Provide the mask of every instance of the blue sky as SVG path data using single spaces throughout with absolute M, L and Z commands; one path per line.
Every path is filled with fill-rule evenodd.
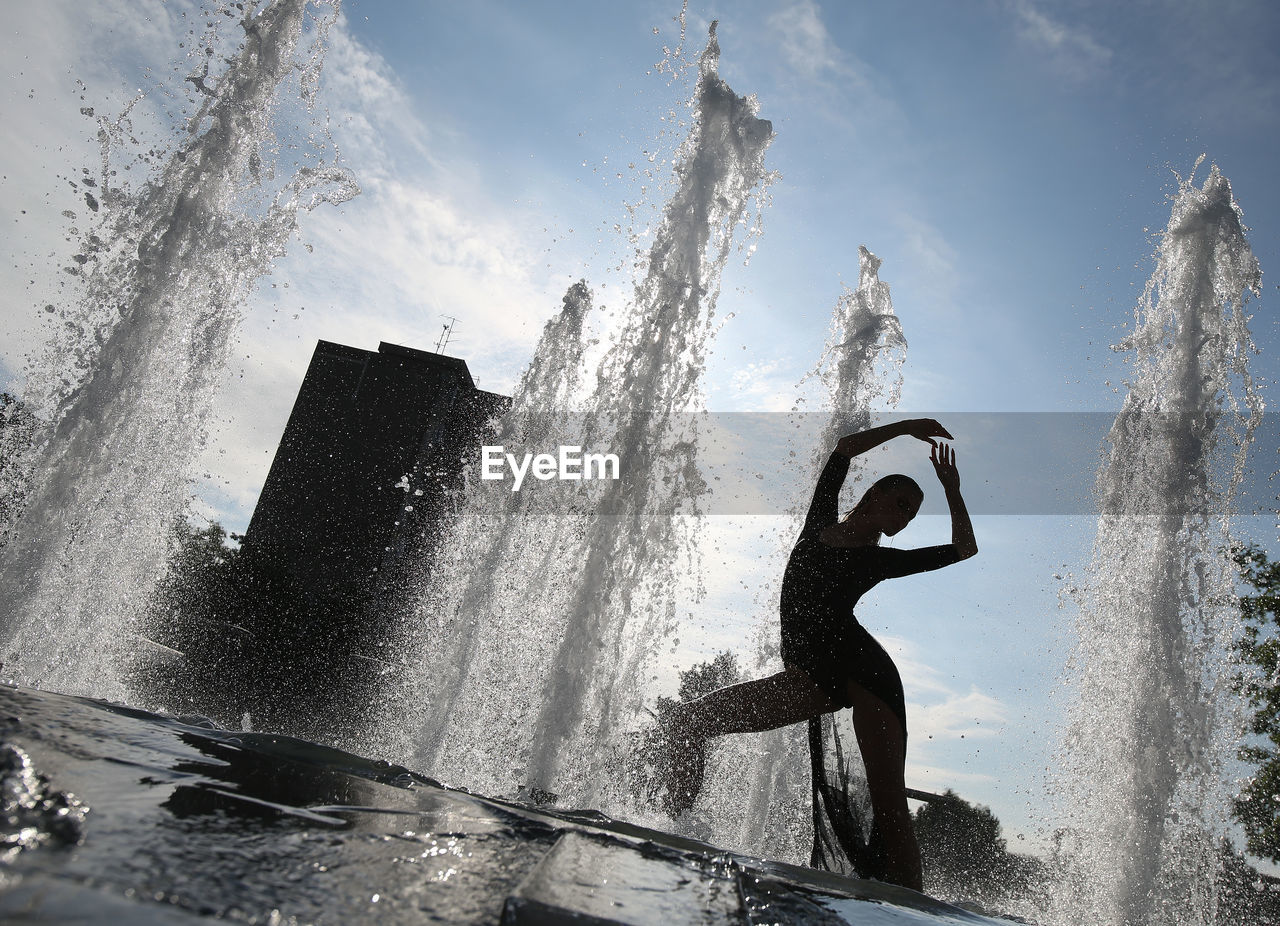
M 1231 179 L 1264 272 L 1264 296 L 1253 302 L 1254 374 L 1266 385 L 1277 375 L 1276 283 L 1266 274 L 1280 265 L 1280 188 L 1273 173 L 1280 132 L 1280 11 L 1268 3 L 981 0 L 977 2 L 689 2 L 685 58 L 697 58 L 710 20 L 720 19 L 721 74 L 738 93 L 754 93 L 776 133 L 766 164 L 776 172 L 755 253 L 726 267 L 717 316 L 725 318 L 706 370 L 707 406 L 714 411 L 787 411 L 804 391 L 796 386 L 818 359 L 842 284 L 857 285 L 859 244 L 878 254 L 909 344 L 900 409 L 930 413 L 1117 410 L 1123 360 L 1108 349 L 1131 318 L 1176 181 L 1203 152 Z M 603 305 L 621 306 L 628 290 L 626 230 L 657 208 L 691 89 L 691 71 L 655 66 L 679 42 L 678 3 L 347 2 L 333 36 L 322 94 L 333 138 L 365 192 L 349 204 L 306 216 L 297 242 L 249 306 L 209 447 L 193 467 L 198 510 L 238 529 L 246 522 L 316 338 L 375 348 L 379 339 L 431 348 L 445 314 L 460 319 L 449 351 L 465 358 L 484 389 L 509 390 L 569 283 L 585 277 Z M 911 785 L 957 791 L 992 806 L 1011 833 L 1032 833 L 1045 814 L 1039 775 L 1052 761 L 1055 688 L 1070 636 L 1070 612 L 1057 599 L 1088 557 L 1089 517 L 980 517 L 981 557 L 938 574 L 875 590 L 858 613 L 903 659 L 914 720 Z M 172 87 L 187 4 L 106 0 L 88 6 L 59 0 L 9 9 L 0 43 L 8 74 L 3 104 L 9 142 L 0 153 L 0 205 L 5 223 L 0 377 L 11 383 L 39 339 L 38 306 L 70 297 L 56 269 L 68 254 L 63 210 L 80 208 L 61 179 L 96 161 L 84 105 L 114 113 L 138 87 L 152 90 L 138 117 L 160 126 L 157 88 Z M 767 620 L 785 519 L 721 518 L 707 529 L 722 551 L 705 561 L 710 595 L 664 675 L 725 645 L 741 646 L 745 629 Z M 999 457 L 957 435 L 961 471 L 970 486 L 1017 477 L 1006 469 L 965 470 L 966 459 Z M 948 539 L 945 519 L 921 518 L 898 542 L 917 546 Z M 1245 524 L 1251 535 L 1274 546 L 1275 519 L 1267 514 Z M 632 221 L 623 203 L 641 201 L 641 184 L 650 192 Z M 927 489 L 932 478 L 922 458 L 914 464 Z M 1255 448 L 1264 470 L 1275 447 Z

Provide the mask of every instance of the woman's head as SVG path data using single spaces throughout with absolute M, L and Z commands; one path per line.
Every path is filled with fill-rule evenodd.
M 870 486 L 846 518 L 852 517 L 857 514 L 886 536 L 894 536 L 906 526 L 916 515 L 924 499 L 923 491 L 915 480 L 905 474 L 891 474 L 878 480 Z

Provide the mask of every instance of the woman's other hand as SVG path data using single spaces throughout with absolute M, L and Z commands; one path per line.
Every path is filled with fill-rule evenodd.
M 930 458 L 940 482 L 946 490 L 958 490 L 960 485 L 960 478 L 955 463 L 955 453 L 952 447 L 944 443 L 935 443 L 930 454 Z

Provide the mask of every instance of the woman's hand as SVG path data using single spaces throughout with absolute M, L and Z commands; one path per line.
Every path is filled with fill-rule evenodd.
M 903 436 L 912 436 L 935 445 L 934 437 L 953 439 L 949 432 L 935 419 L 910 419 L 873 428 L 840 438 L 836 446 L 836 452 L 851 458 L 874 448 L 896 437 Z
M 953 448 L 945 443 L 941 444 L 935 443 L 930 454 L 930 458 L 938 478 L 945 490 L 950 491 L 958 490 L 960 485 L 960 478 L 955 463 L 955 453 Z
M 900 426 L 904 435 L 913 437 L 936 445 L 934 438 L 944 438 L 953 441 L 953 437 L 936 419 L 924 418 L 911 419 L 900 422 Z
M 937 476 L 945 491 L 952 519 L 952 543 L 960 559 L 966 559 L 975 555 L 978 551 L 971 521 L 959 489 L 960 479 L 955 463 L 955 453 L 953 448 L 946 444 L 935 444 L 930 455 Z

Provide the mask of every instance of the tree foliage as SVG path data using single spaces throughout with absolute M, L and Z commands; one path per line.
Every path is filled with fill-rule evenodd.
M 969 803 L 950 789 L 919 807 L 912 817 L 921 851 L 926 892 L 967 905 L 976 903 L 987 910 L 1025 904 L 1045 889 L 1046 873 L 1044 864 L 1033 857 L 1009 852 L 999 821 L 988 807 Z
M 669 711 L 679 703 L 696 699 L 720 688 L 739 683 L 742 679 L 742 673 L 738 665 L 736 655 L 728 650 L 719 653 L 710 661 L 696 664 L 679 672 L 679 684 L 676 698 L 660 697 L 656 699 L 655 711 L 660 721 L 664 721 Z
M 712 691 L 738 683 L 743 679 L 735 654 L 727 650 L 716 655 L 711 661 L 697 664 L 681 672 L 678 693 L 679 700 L 684 701 L 695 699 Z
M 1252 867 L 1243 854 L 1236 850 L 1229 840 L 1224 838 L 1218 844 L 1219 869 L 1215 879 L 1218 892 L 1219 922 L 1255 926 L 1280 926 L 1280 879 L 1262 874 Z
M 914 815 L 915 829 L 928 867 L 936 878 L 951 882 L 964 883 L 972 881 L 994 867 L 1007 850 L 999 821 L 988 807 L 968 803 L 949 788 L 943 794 L 921 806 Z
M 237 573 L 241 555 L 237 535 L 228 534 L 216 520 L 199 529 L 180 517 L 173 524 L 167 573 L 158 584 L 143 624 L 143 638 L 150 644 L 139 657 L 135 670 L 135 681 L 157 705 L 179 713 L 196 713 L 211 716 L 225 724 L 232 724 L 236 706 L 228 699 L 238 648 L 252 634 L 242 626 L 241 594 Z
M 1241 577 L 1250 590 L 1239 598 L 1244 631 L 1238 646 L 1241 661 L 1255 670 L 1241 675 L 1240 686 L 1253 712 L 1249 731 L 1263 741 L 1242 746 L 1239 756 L 1257 770 L 1235 803 L 1235 815 L 1245 830 L 1248 852 L 1258 857 L 1280 862 L 1280 633 L 1280 563 L 1271 562 L 1262 548 L 1251 544 L 1234 554 Z
M 378 708 L 374 693 L 390 664 L 366 653 L 378 652 L 365 589 L 357 583 L 340 583 L 320 593 L 309 587 L 276 559 L 237 545 L 242 536 L 228 533 L 216 520 L 199 529 L 181 518 L 174 523 L 168 572 L 159 584 L 143 624 L 143 636 L 150 644 L 135 666 L 134 682 L 154 706 L 181 714 L 200 714 L 230 728 L 242 724 L 247 713 L 254 728 L 288 733 L 321 742 L 339 742 L 346 731 L 363 728 L 367 716 Z

